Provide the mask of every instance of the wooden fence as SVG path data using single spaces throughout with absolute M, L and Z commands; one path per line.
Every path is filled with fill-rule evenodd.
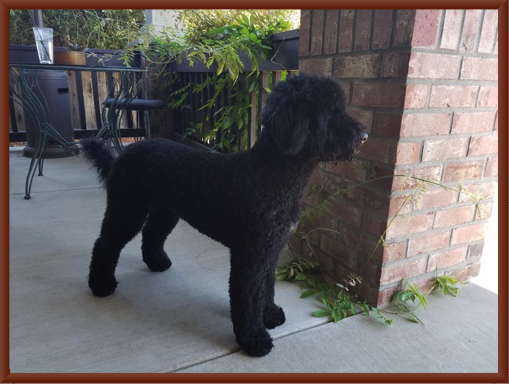
M 298 71 L 287 71 L 276 70 L 261 72 L 254 90 L 249 94 L 242 74 L 239 78 L 239 87 L 243 89 L 249 104 L 246 108 L 247 115 L 242 125 L 232 124 L 226 133 L 217 130 L 218 121 L 224 121 L 224 115 L 227 107 L 232 108 L 238 101 L 232 97 L 231 90 L 225 89 L 218 95 L 213 108 L 203 108 L 214 95 L 217 80 L 223 78 L 229 74 L 218 75 L 215 82 L 213 73 L 208 72 L 195 73 L 179 72 L 177 80 L 172 86 L 171 92 L 177 92 L 185 87 L 185 95 L 177 94 L 173 99 L 185 98 L 184 103 L 173 111 L 173 127 L 177 137 L 187 137 L 211 148 L 225 152 L 231 152 L 250 148 L 255 143 L 261 128 L 261 111 L 271 90 L 283 79 L 295 75 Z M 211 84 L 204 87 L 199 86 L 206 82 Z M 228 144 L 223 143 L 226 135 Z M 194 89 L 201 89 L 196 93 Z
M 230 134 L 239 136 L 235 146 L 239 150 L 252 147 L 260 130 L 260 112 L 268 95 L 267 90 L 281 81 L 283 70 L 290 76 L 294 75 L 298 67 L 298 31 L 289 31 L 272 36 L 272 44 L 275 55 L 270 61 L 264 61 L 261 66 L 261 72 L 257 88 L 250 96 L 251 105 L 249 111 L 248 124 L 242 127 L 232 125 Z M 102 125 L 101 115 L 102 103 L 110 94 L 113 81 L 119 77 L 119 73 L 113 73 L 78 71 L 68 71 L 72 126 L 77 139 L 94 134 Z M 173 112 L 173 127 L 177 134 L 190 136 L 195 140 L 211 147 L 217 146 L 217 142 L 220 137 L 205 138 L 213 127 L 215 122 L 223 116 L 220 109 L 234 102 L 227 91 L 220 94 L 219 101 L 212 111 L 199 110 L 213 95 L 214 83 L 195 93 L 188 86 L 184 109 L 176 108 Z M 197 85 L 212 77 L 217 68 L 213 66 L 207 69 L 204 65 L 195 65 L 191 67 L 185 63 L 175 64 L 170 70 L 179 75 L 178 80 L 169 89 L 170 94 L 190 83 Z M 145 135 L 146 118 L 134 111 L 126 111 L 121 126 L 122 137 L 137 137 Z M 21 107 L 11 101 L 10 108 L 10 141 L 26 141 L 24 115 Z M 35 47 L 10 46 L 10 62 L 38 62 Z M 251 63 L 241 54 L 245 71 L 251 70 Z M 190 129 L 200 123 L 203 128 L 189 135 Z M 96 58 L 87 58 L 87 65 L 97 65 Z M 94 50 L 97 54 L 114 53 L 114 51 Z M 119 65 L 120 61 L 112 60 L 107 65 Z M 236 149 L 226 147 L 227 151 Z M 150 85 L 143 89 L 151 89 Z
M 105 99 L 112 96 L 114 83 L 120 80 L 120 72 L 112 72 L 66 71 L 69 81 L 69 94 L 71 110 L 71 123 L 77 139 L 86 136 L 91 136 L 102 127 L 102 104 Z M 10 142 L 26 141 L 25 128 L 25 120 L 26 116 L 23 112 L 23 108 L 17 103 L 10 100 L 9 119 Z M 136 111 L 126 111 L 121 121 L 122 137 L 144 136 L 146 122 L 144 117 Z M 10 50 L 11 62 L 18 62 L 37 63 L 38 58 L 35 47 L 24 47 L 16 46 Z M 114 57 L 105 66 L 123 66 Z M 86 65 L 97 65 L 97 57 L 88 57 Z M 95 54 L 114 54 L 116 51 L 106 50 L 94 50 Z

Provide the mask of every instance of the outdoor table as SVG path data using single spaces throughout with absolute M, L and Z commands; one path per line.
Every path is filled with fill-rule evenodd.
M 122 152 L 122 144 L 119 129 L 122 115 L 139 91 L 141 80 L 137 80 L 137 74 L 147 72 L 145 68 L 102 66 L 89 66 L 45 64 L 9 63 L 10 70 L 9 74 L 10 80 L 10 96 L 14 102 L 20 104 L 33 120 L 36 128 L 36 142 L 25 185 L 25 199 L 30 199 L 31 186 L 36 170 L 39 169 L 39 176 L 42 176 L 45 149 L 49 140 L 53 141 L 65 150 L 79 151 L 80 145 L 76 142 L 68 142 L 56 129 L 50 122 L 45 100 L 40 100 L 34 92 L 34 88 L 38 87 L 37 76 L 37 70 L 54 70 L 100 72 L 113 72 L 120 73 L 120 79 L 117 83 L 113 83 L 110 91 L 114 95 L 108 99 L 108 105 L 103 104 L 102 113 L 102 126 L 96 136 L 98 138 L 111 140 L 111 142 L 118 152 Z

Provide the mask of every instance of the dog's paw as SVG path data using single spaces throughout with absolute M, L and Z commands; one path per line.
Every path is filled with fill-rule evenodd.
M 99 277 L 90 276 L 88 283 L 90 288 L 95 296 L 101 297 L 105 297 L 111 295 L 115 290 L 118 284 L 114 276 L 108 277 L 103 276 Z
M 154 272 L 161 272 L 165 271 L 171 267 L 172 263 L 165 252 L 161 250 L 157 255 L 153 255 L 150 257 L 144 257 L 143 259 L 145 263 L 150 270 Z
M 265 311 L 263 320 L 265 328 L 269 329 L 273 329 L 278 326 L 283 325 L 286 319 L 285 314 L 282 308 L 276 305 L 275 305 L 269 310 Z
M 238 336 L 237 335 L 236 339 L 239 345 L 250 355 L 256 357 L 261 357 L 266 355 L 272 350 L 273 346 L 272 339 L 266 330 L 261 330 L 255 333 Z

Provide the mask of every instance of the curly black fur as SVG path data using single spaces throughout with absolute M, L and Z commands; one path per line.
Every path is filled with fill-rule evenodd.
M 301 75 L 280 83 L 271 94 L 263 113 L 263 129 L 254 147 L 248 151 L 228 155 L 194 150 L 177 143 L 160 139 L 146 140 L 130 145 L 115 161 L 105 148 L 94 141 L 83 142 L 85 156 L 92 161 L 105 181 L 107 193 L 107 206 L 99 238 L 95 241 L 90 268 L 89 285 L 95 295 L 106 296 L 114 292 L 117 284 L 114 274 L 121 249 L 142 229 L 142 254 L 144 262 L 152 271 L 164 271 L 172 265 L 164 249 L 164 242 L 181 218 L 204 234 L 230 248 L 231 256 L 231 270 L 229 287 L 232 322 L 237 341 L 252 356 L 264 356 L 273 348 L 272 339 L 266 330 L 285 323 L 284 311 L 274 303 L 275 268 L 279 254 L 299 219 L 302 194 L 316 164 L 325 161 L 348 161 L 356 153 L 367 136 L 363 127 L 346 114 L 343 95 L 337 83 L 329 79 Z
M 109 151 L 105 149 L 105 145 L 104 142 L 100 142 L 93 139 L 83 139 L 81 143 L 83 147 L 83 151 L 85 158 L 93 164 L 97 168 L 99 176 L 100 181 L 105 181 L 107 177 L 114 159 L 112 155 Z

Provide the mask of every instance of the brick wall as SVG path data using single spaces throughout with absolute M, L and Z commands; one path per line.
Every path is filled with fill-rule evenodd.
M 313 232 L 307 242 L 296 236 L 292 239 L 291 246 L 303 255 L 310 254 L 309 244 L 329 275 L 340 281 L 351 271 L 361 274 L 365 280 L 358 290 L 371 304 L 385 305 L 403 277 L 424 285 L 428 284 L 436 269 L 466 279 L 477 274 L 497 176 L 498 152 L 497 86 L 498 75 L 497 10 L 302 10 L 299 52 L 301 71 L 329 76 L 339 80 L 347 96 L 349 113 L 365 125 L 370 135 L 359 155 L 351 163 L 322 166 L 314 173 L 312 183 L 324 183 L 324 189 L 304 199 L 305 210 L 315 206 L 340 189 L 385 176 L 407 175 L 436 180 L 455 189 L 460 182 L 467 191 L 486 198 L 477 208 L 466 195 L 430 184 L 418 200 L 411 199 L 394 219 L 399 208 L 419 183 L 415 180 L 397 177 L 366 183 L 338 199 L 329 210 L 300 229 L 304 232 L 320 227 L 328 229 Z M 370 256 L 377 242 L 383 236 L 386 243 Z

